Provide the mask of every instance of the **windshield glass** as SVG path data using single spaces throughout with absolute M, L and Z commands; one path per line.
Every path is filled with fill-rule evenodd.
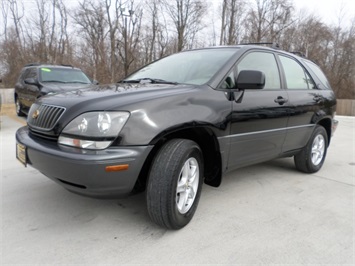
M 173 82 L 189 84 L 202 85 L 209 81 L 217 72 L 231 57 L 236 51 L 235 49 L 206 49 L 204 50 L 197 50 L 179 53 L 166 57 L 147 66 L 126 78 L 123 82 L 126 82 L 143 79 L 157 80 L 169 82 Z
M 40 81 L 43 82 L 49 82 L 70 83 L 77 83 L 90 84 L 91 82 L 90 80 L 81 70 L 69 68 L 59 68 L 43 67 L 41 68 L 40 69 Z

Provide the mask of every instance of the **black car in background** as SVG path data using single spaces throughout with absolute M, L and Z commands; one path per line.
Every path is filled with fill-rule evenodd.
M 62 186 L 75 193 L 95 197 L 123 196 L 140 189 L 145 190 L 148 213 L 154 222 L 166 228 L 178 229 L 190 222 L 197 208 L 203 183 L 217 187 L 221 184 L 223 175 L 238 168 L 282 157 L 294 157 L 296 168 L 302 172 L 315 173 L 321 169 L 337 122 L 334 118 L 336 107 L 336 98 L 326 78 L 318 66 L 309 60 L 281 50 L 254 45 L 238 45 L 191 50 L 172 55 L 147 65 L 118 83 L 84 90 L 80 89 L 38 99 L 31 107 L 26 126 L 19 129 L 16 134 L 17 144 L 17 158 L 25 165 L 30 165 Z
M 18 116 L 22 116 L 28 113 L 28 111 L 31 106 L 38 98 L 48 94 L 69 90 L 89 87 L 97 83 L 96 81 L 92 82 L 80 69 L 67 65 L 52 65 L 40 64 L 34 63 L 36 64 L 28 64 L 23 68 L 15 85 L 14 99 L 16 106 L 16 112 Z

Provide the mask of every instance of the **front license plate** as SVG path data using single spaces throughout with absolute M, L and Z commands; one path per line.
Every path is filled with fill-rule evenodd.
M 17 143 L 16 146 L 16 158 L 23 164 L 24 164 L 25 168 L 27 165 L 27 161 L 26 146 L 23 145 L 19 143 Z

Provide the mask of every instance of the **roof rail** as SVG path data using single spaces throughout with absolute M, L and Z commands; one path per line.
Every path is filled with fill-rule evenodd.
M 270 42 L 261 42 L 257 43 L 257 42 L 255 43 L 243 43 L 240 45 L 268 45 L 272 47 L 270 48 L 277 49 L 281 49 L 279 44 L 278 43 Z
M 74 68 L 75 67 L 69 64 L 61 64 L 61 66 L 70 67 Z
M 290 51 L 290 53 L 297 55 L 301 57 L 306 58 L 305 54 L 299 51 Z
M 34 66 L 38 66 L 42 64 L 40 63 L 28 63 L 30 64 L 26 64 L 24 67 Z

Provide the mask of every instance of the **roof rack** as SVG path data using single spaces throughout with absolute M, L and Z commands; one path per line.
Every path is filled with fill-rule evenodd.
M 242 43 L 242 45 L 267 45 L 271 46 L 271 48 L 277 49 L 281 49 L 279 44 L 278 43 L 270 42 L 261 42 L 257 43 L 257 42 L 255 43 Z
M 61 66 L 70 67 L 74 68 L 75 67 L 69 64 L 61 64 Z
M 299 51 L 290 51 L 290 53 L 297 55 L 301 57 L 306 58 L 305 54 Z
M 30 63 L 28 64 L 27 64 L 23 67 L 37 66 L 41 65 L 41 63 Z

